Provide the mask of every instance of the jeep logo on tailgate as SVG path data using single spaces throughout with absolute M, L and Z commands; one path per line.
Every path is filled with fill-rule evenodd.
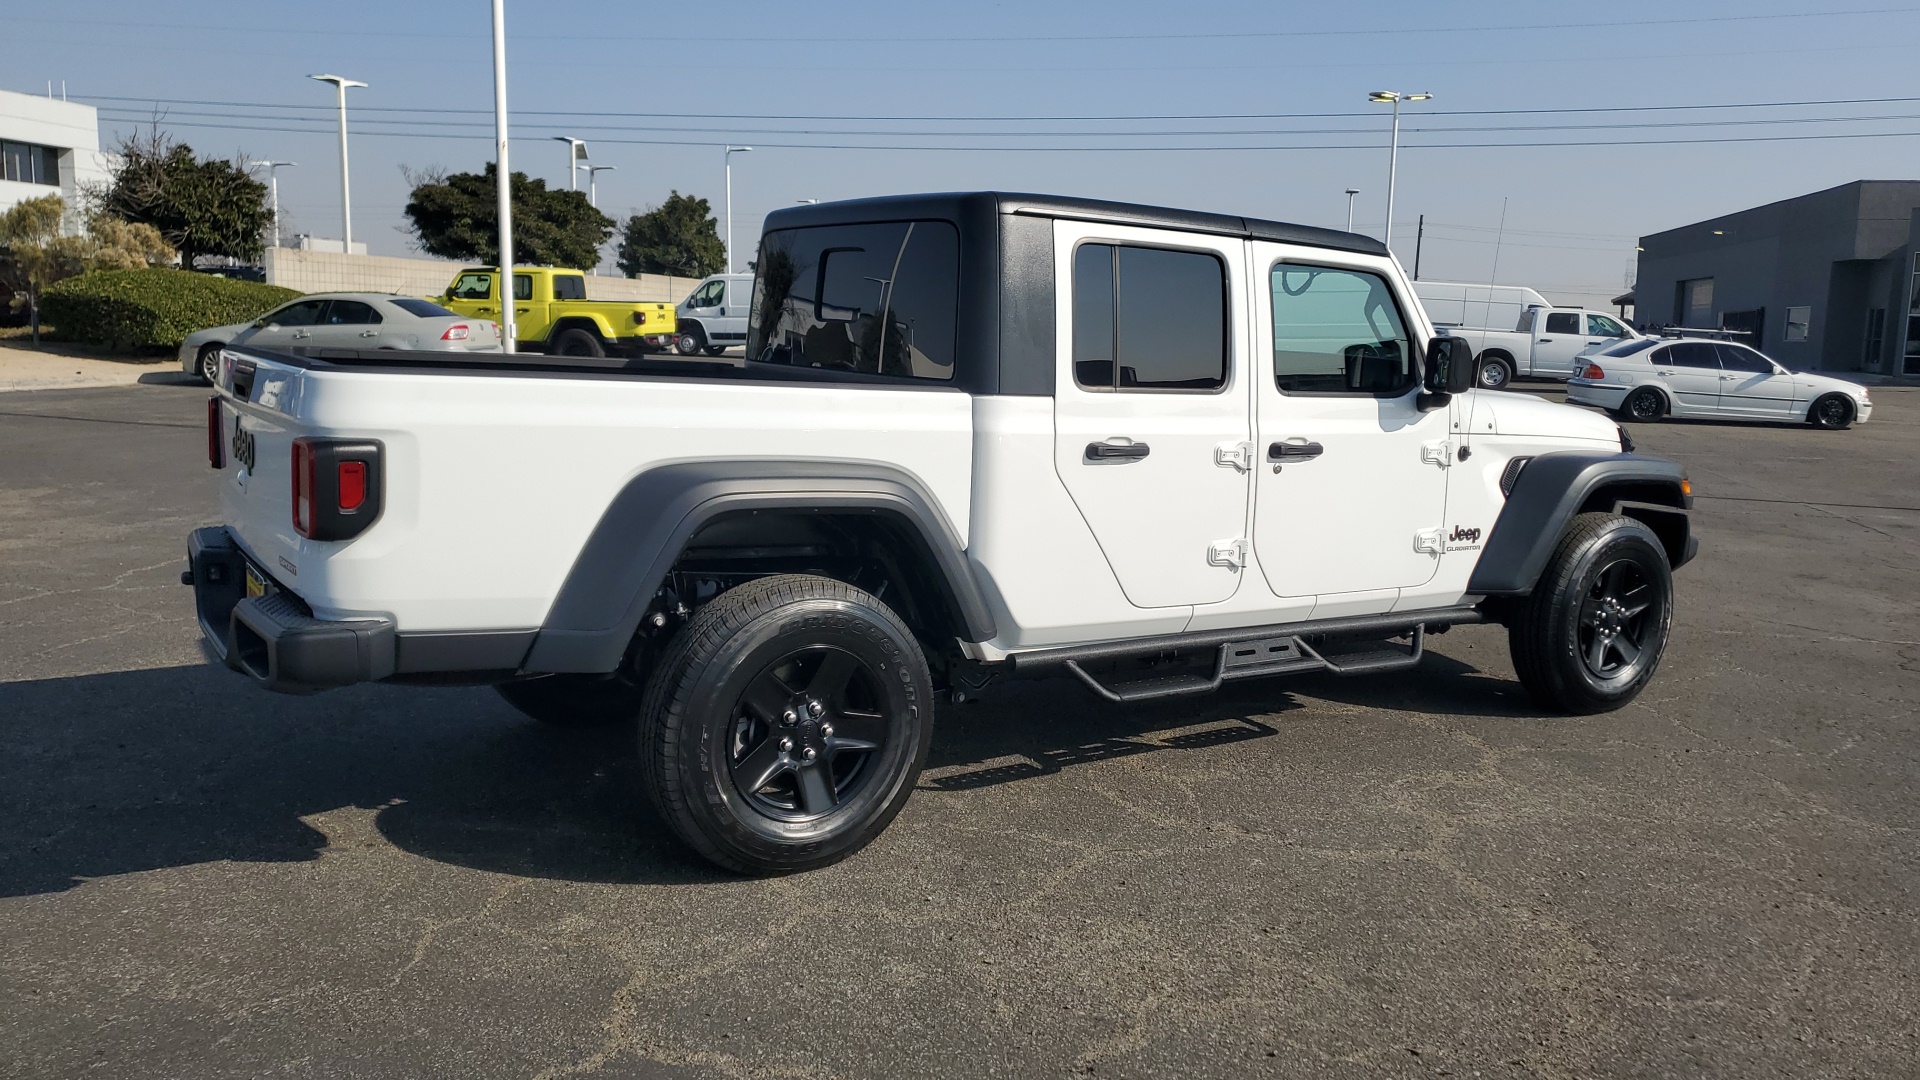
M 241 462 L 250 473 L 254 469 L 256 456 L 256 441 L 252 433 L 243 429 L 237 425 L 231 440 L 231 451 L 235 459 Z

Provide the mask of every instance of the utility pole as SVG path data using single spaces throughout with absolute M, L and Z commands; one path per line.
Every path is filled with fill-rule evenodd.
M 1416 254 L 1413 272 L 1413 280 L 1418 281 L 1420 277 L 1420 267 L 1424 236 L 1424 213 L 1418 217 L 1418 226 L 1416 242 Z
M 331 74 L 316 74 L 308 77 L 315 80 L 332 83 L 337 87 L 341 174 L 343 222 L 343 254 L 352 254 L 351 223 L 346 102 L 346 90 L 350 87 L 364 88 L 368 86 L 367 82 L 358 81 Z
M 500 314 L 503 353 L 515 353 L 516 334 L 512 282 L 513 257 L 506 71 L 504 0 L 492 0 L 493 63 L 495 90 L 496 136 L 496 159 Z

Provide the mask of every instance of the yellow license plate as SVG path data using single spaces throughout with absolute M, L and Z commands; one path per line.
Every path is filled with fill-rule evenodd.
M 248 598 L 264 597 L 267 593 L 268 585 L 262 574 L 249 564 L 245 569 L 245 593 Z

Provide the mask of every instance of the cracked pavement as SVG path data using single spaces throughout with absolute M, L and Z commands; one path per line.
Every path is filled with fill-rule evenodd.
M 203 662 L 179 573 L 188 529 L 214 519 L 201 428 L 205 390 L 150 386 L 8 394 L 0 411 L 0 1075 L 17 1077 L 1057 1077 L 1899 1077 L 1920 1074 L 1920 914 L 1916 910 L 1920 663 L 1920 391 L 1875 388 L 1875 420 L 1851 432 L 1678 422 L 1634 428 L 1641 448 L 1685 461 L 1695 481 L 1702 556 L 1679 574 L 1675 640 L 1649 693 L 1623 712 L 1589 719 L 1539 715 L 1517 689 L 1498 627 L 1464 627 L 1430 640 L 1431 659 L 1413 674 L 1240 683 L 1213 697 L 1117 708 L 1064 681 L 1018 684 L 941 714 L 930 767 L 901 818 L 865 853 L 826 871 L 766 882 L 721 875 L 677 849 L 637 795 L 629 732 L 560 733 L 523 720 L 488 690 L 359 687 L 301 699 L 268 695 Z

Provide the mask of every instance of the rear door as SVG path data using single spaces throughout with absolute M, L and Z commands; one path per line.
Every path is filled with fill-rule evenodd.
M 1670 405 L 1676 414 L 1716 412 L 1719 406 L 1721 382 L 1721 371 L 1714 343 L 1697 341 L 1681 341 L 1655 350 L 1650 360 L 1656 375 L 1671 395 Z
M 1748 347 L 1730 343 L 1717 343 L 1715 347 L 1721 367 L 1719 408 L 1725 413 L 1767 419 L 1784 418 L 1795 414 L 1795 381 L 1791 375 L 1779 373 L 1771 361 Z
M 380 346 L 383 319 L 380 313 L 369 304 L 360 301 L 336 299 L 330 302 L 322 320 L 312 329 L 312 344 L 340 348 L 376 348 Z
M 1261 278 L 1255 347 L 1265 363 L 1257 378 L 1254 540 L 1259 563 L 1273 592 L 1283 599 L 1319 596 L 1319 609 L 1357 615 L 1390 610 L 1399 590 L 1431 580 L 1440 562 L 1452 441 L 1449 408 L 1421 412 L 1411 306 L 1394 288 L 1378 259 L 1256 241 L 1253 267 Z
M 1055 393 L 1055 471 L 1089 527 L 1129 602 L 1143 609 L 1224 602 L 1239 588 L 1247 541 L 1249 406 L 1241 359 L 1247 354 L 1243 240 L 1059 220 L 1055 223 L 1057 300 L 1064 342 Z

